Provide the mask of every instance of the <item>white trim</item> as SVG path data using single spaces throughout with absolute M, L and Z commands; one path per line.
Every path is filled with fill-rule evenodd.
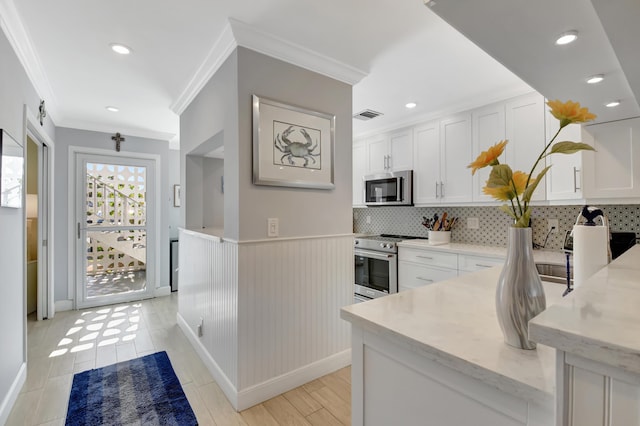
M 155 297 L 155 285 L 160 282 L 161 246 L 161 210 L 160 206 L 162 201 L 161 184 L 161 155 L 127 151 L 122 151 L 118 152 L 100 148 L 95 148 L 76 146 L 69 146 L 68 167 L 68 235 L 71 237 L 75 228 L 75 216 L 76 210 L 75 205 L 76 181 L 75 177 L 76 171 L 76 154 L 102 155 L 116 157 L 151 160 L 155 162 L 155 211 L 156 219 L 155 228 L 156 240 L 154 245 L 155 253 L 154 282 L 150 288 L 150 292 L 141 298 Z M 78 301 L 76 297 L 76 284 L 77 274 L 75 260 L 75 250 L 76 238 L 72 238 L 68 238 L 68 293 L 67 298 L 73 300 L 74 304 L 74 308 L 78 309 Z
M 233 407 L 237 410 L 238 400 L 237 402 L 238 393 L 235 387 L 212 357 L 183 317 L 177 312 L 176 317 L 177 324 L 183 332 L 195 350 L 198 355 L 214 378 L 216 382 L 220 387 Z
M 228 19 L 237 44 L 264 54 L 318 73 L 348 84 L 354 85 L 369 74 L 357 68 L 311 50 L 303 46 L 265 32 L 233 18 Z
M 169 296 L 171 293 L 171 287 L 169 286 L 163 286 L 161 287 L 157 287 L 155 288 L 154 297 L 158 297 Z
M 237 411 L 241 411 L 290 390 L 351 364 L 351 348 L 340 352 L 323 359 L 250 387 L 239 392 L 224 373 L 179 312 L 176 319 L 178 325 L 194 348 L 199 356 L 222 390 L 231 404 Z
M 0 3 L 0 25 L 8 40 L 24 69 L 29 79 L 39 96 L 46 101 L 47 113 L 52 122 L 54 116 L 61 120 L 61 114 L 53 91 L 35 48 L 16 8 L 13 0 L 2 0 Z
M 113 134 L 113 125 L 102 123 L 98 123 L 70 118 L 58 123 L 57 122 L 57 127 L 62 127 L 89 131 L 93 132 Z M 178 136 L 174 133 L 157 131 L 118 125 L 118 130 L 121 134 L 129 136 L 154 139 L 166 141 L 169 141 Z M 175 117 L 178 122 L 180 117 Z
M 266 381 L 243 390 L 239 392 L 237 410 L 241 411 L 316 379 L 336 371 L 351 364 L 351 349 L 348 349 L 320 360 Z
M 346 234 L 319 235 L 309 236 L 283 237 L 277 238 L 272 238 L 249 240 L 244 240 L 240 241 L 211 234 L 181 227 L 178 227 L 178 230 L 183 232 L 186 234 L 198 237 L 220 243 L 225 242 L 241 245 L 242 244 L 247 244 L 270 243 L 284 241 L 306 240 L 315 239 L 328 239 L 346 237 L 353 237 L 357 234 L 350 233 Z
M 178 115 L 182 114 L 206 84 L 239 45 L 255 51 L 349 84 L 353 86 L 369 74 L 354 67 L 291 42 L 255 28 L 242 22 L 229 17 L 228 23 L 201 65 L 176 100 L 169 107 Z
M 180 94 L 170 106 L 170 109 L 178 115 L 182 114 L 210 79 L 218 70 L 235 49 L 237 45 L 229 24 L 227 24 L 220 36 L 217 40 L 194 75 Z
M 70 311 L 74 309 L 74 301 L 69 299 L 70 300 L 59 300 L 55 301 L 55 310 L 58 312 L 66 311 Z
M 26 380 L 27 372 L 27 365 L 25 361 L 21 365 L 19 370 L 7 394 L 0 405 L 0 424 L 5 425 L 9 417 L 11 411 L 15 403 Z

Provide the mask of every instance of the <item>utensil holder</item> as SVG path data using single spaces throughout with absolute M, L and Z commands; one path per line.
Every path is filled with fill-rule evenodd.
M 451 231 L 428 231 L 428 239 L 429 245 L 438 245 L 449 244 L 451 241 Z

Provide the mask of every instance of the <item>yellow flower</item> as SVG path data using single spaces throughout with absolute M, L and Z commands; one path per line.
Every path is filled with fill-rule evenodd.
M 483 193 L 499 200 L 506 201 L 511 200 L 517 196 L 521 195 L 525 191 L 528 176 L 525 172 L 517 171 L 512 174 L 510 185 L 491 186 L 488 180 L 485 187 L 483 187 Z M 535 183 L 533 179 L 530 183 L 531 184 Z
M 580 106 L 580 103 L 569 100 L 565 103 L 558 100 L 551 100 L 546 103 L 551 108 L 551 112 L 554 117 L 560 121 L 561 128 L 572 123 L 581 123 L 590 121 L 596 118 L 596 115 L 589 112 L 588 108 Z
M 506 145 L 508 141 L 504 140 L 491 147 L 486 151 L 481 152 L 475 161 L 468 165 L 467 167 L 472 169 L 472 176 L 479 169 L 490 165 L 494 165 L 499 163 L 498 158 L 503 152 Z

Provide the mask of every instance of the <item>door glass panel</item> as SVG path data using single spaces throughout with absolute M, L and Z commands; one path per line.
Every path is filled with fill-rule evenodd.
M 355 284 L 364 286 L 384 292 L 389 292 L 389 262 L 384 260 L 375 259 L 364 256 L 355 255 Z
M 147 290 L 147 217 L 146 201 L 147 193 L 147 167 L 86 162 L 84 211 L 86 219 L 83 236 L 86 250 L 85 265 L 85 299 L 103 298 L 132 292 L 143 292 Z

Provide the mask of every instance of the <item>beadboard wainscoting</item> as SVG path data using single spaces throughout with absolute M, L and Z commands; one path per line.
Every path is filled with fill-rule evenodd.
M 179 321 L 203 359 L 235 408 L 242 410 L 350 364 L 350 327 L 339 316 L 340 308 L 353 302 L 353 235 L 348 235 L 236 242 L 221 240 L 182 231 L 180 237 L 180 267 Z M 203 318 L 203 337 L 197 337 L 197 327 Z M 225 375 L 220 384 L 219 374 Z
M 452 231 L 452 242 L 507 247 L 507 230 L 511 219 L 496 206 L 456 207 L 446 207 L 388 207 L 354 208 L 354 232 L 378 234 L 383 233 L 427 237 L 427 231 L 421 224 L 423 216 L 432 217 L 436 212 L 440 217 L 445 210 L 449 217 L 459 217 L 459 222 Z M 547 234 L 547 219 L 559 219 L 559 231 L 549 235 L 545 248 L 551 250 L 562 250 L 565 232 L 571 230 L 583 206 L 572 205 L 568 206 L 533 206 L 531 219 L 533 231 L 533 242 L 543 245 Z M 640 205 L 598 205 L 609 219 L 612 232 L 634 232 L 640 236 Z M 467 229 L 467 218 L 479 218 L 479 229 Z

